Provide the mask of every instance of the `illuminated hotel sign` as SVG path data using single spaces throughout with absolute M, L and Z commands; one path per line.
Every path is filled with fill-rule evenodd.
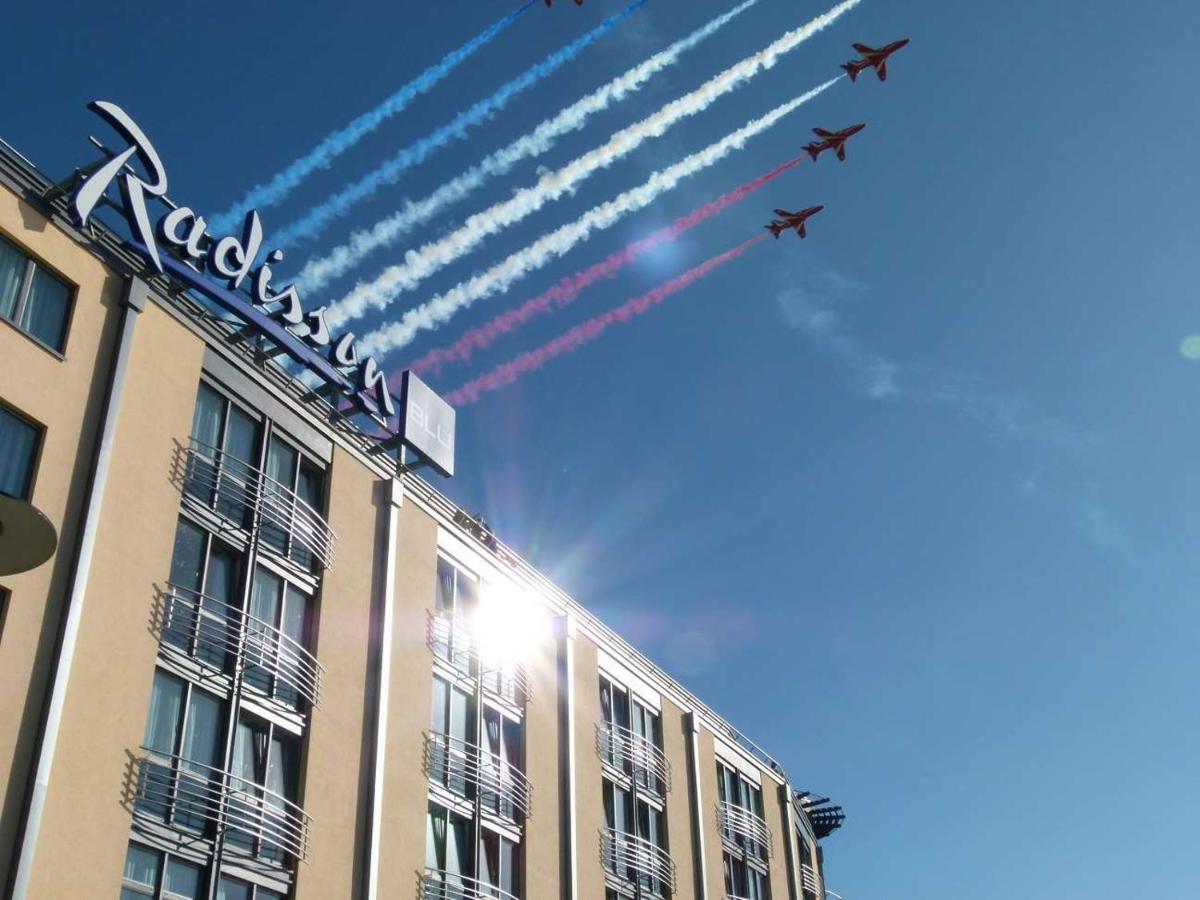
M 403 443 L 444 476 L 453 474 L 455 411 L 417 378 L 405 371 L 400 416 L 388 390 L 387 379 L 373 357 L 360 358 L 353 333 L 331 335 L 322 307 L 306 312 L 295 287 L 273 288 L 271 266 L 283 260 L 283 250 L 269 250 L 261 264 L 255 265 L 263 246 L 263 229 L 257 210 L 246 212 L 240 236 L 210 236 L 205 219 L 188 206 L 173 206 L 165 199 L 169 181 L 160 157 L 143 131 L 123 109 L 108 101 L 93 101 L 88 107 L 107 121 L 129 144 L 125 149 L 96 164 L 71 198 L 71 211 L 80 227 L 85 225 L 114 182 L 119 187 L 121 208 L 131 231 L 130 245 L 158 271 L 197 291 L 245 323 L 323 381 L 326 395 L 343 395 L 387 430 L 386 443 Z M 149 206 L 154 200 L 168 210 L 153 222 Z M 144 178 L 128 164 L 136 156 L 146 173 Z

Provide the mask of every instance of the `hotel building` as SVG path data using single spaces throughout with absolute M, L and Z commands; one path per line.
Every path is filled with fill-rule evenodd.
M 0 491 L 30 500 L 58 528 L 59 549 L 42 567 L 0 579 L 0 767 L 5 776 L 0 822 L 0 883 L 16 898 L 120 898 L 523 900 L 825 900 L 821 840 L 842 823 L 838 807 L 799 790 L 782 766 L 525 562 L 380 442 L 279 366 L 270 343 L 149 263 L 114 226 L 71 216 L 72 193 L 86 177 L 56 185 L 6 144 L 0 149 Z

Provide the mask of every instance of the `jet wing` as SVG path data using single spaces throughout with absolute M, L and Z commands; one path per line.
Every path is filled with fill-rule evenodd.
M 845 161 L 846 157 L 846 153 L 845 144 L 843 143 L 838 146 L 836 153 L 837 157 L 840 161 Z
M 854 50 L 865 55 L 879 53 L 880 51 L 867 45 L 860 43 L 856 43 L 852 45 Z
M 777 208 L 773 211 L 778 215 L 787 218 L 795 217 L 799 213 L 790 212 L 786 210 Z
M 880 81 L 887 81 L 887 63 L 885 59 L 876 66 L 876 71 Z
M 814 128 L 813 131 L 816 135 L 820 137 L 825 138 L 833 137 L 835 135 L 833 133 L 821 128 Z

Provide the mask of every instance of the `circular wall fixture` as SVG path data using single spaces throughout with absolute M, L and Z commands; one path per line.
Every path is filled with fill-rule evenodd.
M 51 522 L 30 503 L 8 495 L 0 494 L 0 576 L 18 574 L 40 566 L 53 555 L 57 545 L 57 533 Z

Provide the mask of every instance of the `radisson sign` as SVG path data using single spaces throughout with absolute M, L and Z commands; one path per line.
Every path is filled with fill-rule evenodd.
M 360 358 L 353 333 L 331 335 L 323 307 L 306 312 L 294 285 L 273 289 L 271 265 L 283 260 L 283 250 L 269 250 L 261 264 L 255 265 L 263 246 L 263 227 L 257 211 L 247 211 L 240 236 L 210 236 L 205 219 L 187 206 L 172 206 L 166 199 L 169 178 L 157 152 L 138 124 L 121 107 L 104 100 L 88 104 L 129 143 L 125 149 L 91 166 L 87 178 L 75 189 L 69 206 L 77 223 L 84 227 L 114 182 L 120 190 L 120 205 L 131 231 L 130 246 L 160 272 L 202 294 L 266 338 L 324 382 L 326 395 L 343 395 L 388 431 L 384 444 L 403 444 L 413 450 L 422 460 L 447 477 L 453 474 L 455 411 L 410 372 L 404 372 L 403 411 L 398 417 L 385 374 L 372 357 Z M 152 222 L 149 201 L 161 203 L 168 211 Z M 128 165 L 135 155 L 146 171 L 144 178 Z

